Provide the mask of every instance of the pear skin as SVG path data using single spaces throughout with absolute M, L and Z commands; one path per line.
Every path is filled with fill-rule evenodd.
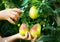
M 28 28 L 26 24 L 24 23 L 20 26 L 19 33 L 24 36 L 26 33 L 27 31 L 28 33 Z
M 30 32 L 32 36 L 33 37 L 38 36 L 39 37 L 41 33 L 41 25 L 39 24 L 35 24 L 30 30 Z

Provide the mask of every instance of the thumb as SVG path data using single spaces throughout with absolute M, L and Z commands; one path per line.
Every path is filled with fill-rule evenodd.
M 29 36 L 27 40 L 31 40 L 32 39 L 31 36 L 30 32 L 28 32 L 29 35 L 27 36 Z
M 21 36 L 22 39 L 26 39 L 28 35 L 26 31 L 26 33 L 25 36 Z
M 26 39 L 28 35 L 28 33 L 27 31 L 24 37 L 24 39 Z
M 32 40 L 31 42 L 35 42 L 37 38 L 37 36 L 35 36 Z
M 17 8 L 15 8 L 11 10 L 19 13 L 25 12 L 24 11 Z
M 16 24 L 15 23 L 12 19 L 8 18 L 7 20 L 12 24 Z

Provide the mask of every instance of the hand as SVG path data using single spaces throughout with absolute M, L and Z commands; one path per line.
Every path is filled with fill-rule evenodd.
M 32 41 L 30 42 L 35 42 L 37 38 L 37 36 L 32 39 L 30 33 L 26 33 L 26 34 L 27 35 L 23 36 L 18 33 L 18 34 L 13 35 L 8 37 L 3 37 L 5 38 L 0 39 L 0 42 L 13 42 L 18 39 L 30 40 Z
M 36 41 L 38 37 L 36 36 L 33 38 L 32 38 L 30 33 L 28 31 L 28 34 L 27 32 L 25 36 L 21 36 L 19 34 L 18 38 L 20 36 L 21 38 L 22 39 L 27 40 L 31 40 L 31 42 L 35 42 Z
M 31 42 L 35 42 L 36 41 L 38 37 L 36 36 L 33 38 L 32 38 L 30 33 L 28 31 L 28 34 L 27 32 L 25 36 L 22 36 L 21 34 L 21 36 L 19 34 L 18 38 L 20 36 L 22 38 L 21 39 L 27 40 L 31 40 Z
M 18 39 L 30 40 L 32 39 L 30 33 L 28 32 L 24 35 L 26 36 L 21 36 L 23 35 L 18 34 Z
M 13 36 L 3 38 L 2 42 L 13 42 L 18 39 L 30 40 L 31 40 L 31 38 L 30 33 L 26 33 L 26 34 L 27 35 L 23 36 L 18 33 L 19 34 L 11 35 Z
M 7 20 L 11 23 L 14 24 L 16 23 L 12 20 L 18 20 L 21 12 L 24 12 L 22 10 L 15 8 L 14 9 L 4 10 L 0 11 L 0 20 Z

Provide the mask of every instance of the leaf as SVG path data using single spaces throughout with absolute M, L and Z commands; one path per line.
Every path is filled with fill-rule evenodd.
M 28 2 L 30 0 L 25 0 L 23 1 L 21 6 L 25 6 Z
M 44 35 L 40 36 L 40 38 L 36 41 L 39 42 L 48 41 L 53 40 L 53 37 L 50 35 Z
M 56 8 L 54 12 L 55 13 L 59 13 L 60 11 L 60 7 L 58 8 Z
M 13 0 L 2 0 L 2 3 L 4 3 L 5 9 L 14 8 L 15 6 L 15 4 L 11 1 Z

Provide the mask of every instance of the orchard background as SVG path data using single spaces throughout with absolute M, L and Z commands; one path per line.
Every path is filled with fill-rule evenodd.
M 23 11 L 25 12 L 20 15 L 20 19 L 17 21 L 15 21 L 16 24 L 15 25 L 11 24 L 7 21 L 1 21 L 0 19 L 0 35 L 3 37 L 5 37 L 13 35 L 19 32 L 19 28 L 22 23 L 26 23 L 27 24 L 29 29 L 35 24 L 38 23 L 41 25 L 41 35 L 38 40 L 35 41 L 38 42 L 60 42 L 60 0 L 0 0 L 0 10 L 2 10 L 12 8 L 16 8 L 16 7 L 20 9 L 25 10 Z M 34 19 L 34 20 L 29 17 L 29 11 L 32 6 L 35 6 L 37 9 L 39 17 L 36 19 Z M 31 41 L 21 40 L 16 41 L 19 42 L 29 42 Z

